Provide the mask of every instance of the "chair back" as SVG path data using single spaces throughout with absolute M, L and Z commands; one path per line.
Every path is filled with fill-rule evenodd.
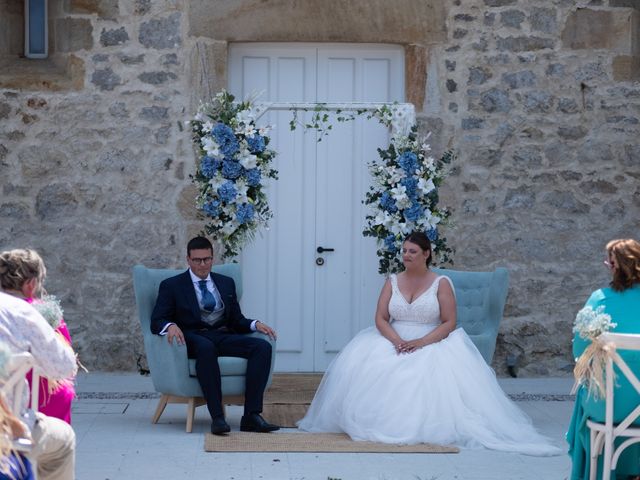
M 12 400 L 8 406 L 14 415 L 21 416 L 22 402 L 26 380 L 25 378 L 28 372 L 33 369 L 31 388 L 30 407 L 33 411 L 37 411 L 39 403 L 39 389 L 40 377 L 35 366 L 35 361 L 32 355 L 27 352 L 12 354 L 6 362 L 5 371 L 5 377 L 0 387 L 0 392 L 6 400 Z
M 608 358 L 606 367 L 605 422 L 607 430 L 611 430 L 614 436 L 624 436 L 624 431 L 632 425 L 640 421 L 640 404 L 634 409 L 621 421 L 614 425 L 614 396 L 615 386 L 618 382 L 614 370 L 614 364 L 619 371 L 640 395 L 640 380 L 638 376 L 640 372 L 633 372 L 626 361 L 620 356 L 619 352 L 624 350 L 629 351 L 640 351 L 640 334 L 605 333 L 599 338 L 603 341 L 615 345 L 615 349 Z
M 507 297 L 509 278 L 508 271 L 504 268 L 498 268 L 492 272 L 483 272 L 461 271 L 437 268 L 431 269 L 439 275 L 445 275 L 450 278 L 453 284 L 456 296 L 457 314 L 457 322 L 470 337 L 488 364 L 490 364 L 495 350 L 495 344 Z

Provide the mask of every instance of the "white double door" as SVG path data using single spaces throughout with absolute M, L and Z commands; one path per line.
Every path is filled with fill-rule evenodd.
M 378 158 L 377 147 L 387 148 L 389 132 L 374 119 L 360 118 L 356 121 L 340 122 L 333 116 L 331 132 L 318 143 L 316 131 L 299 127 L 292 132 L 289 124 L 293 117 L 292 111 L 271 111 L 258 122 L 274 125 L 269 146 L 278 153 L 274 163 L 279 173 L 279 180 L 270 182 L 267 189 L 270 206 L 274 214 L 268 231 L 262 232 L 243 252 L 240 259 L 243 278 L 243 310 L 247 316 L 265 321 L 278 330 L 276 371 L 324 371 L 337 352 L 361 329 L 373 324 L 377 298 L 384 279 L 378 272 L 375 241 L 362 235 L 367 208 L 362 202 L 370 184 L 367 163 Z M 401 47 L 376 45 L 277 44 L 231 44 L 229 54 L 229 89 L 239 100 L 260 91 L 259 100 L 276 102 L 402 102 L 404 98 L 404 54 Z M 298 121 L 303 124 L 310 120 L 312 113 L 298 112 Z

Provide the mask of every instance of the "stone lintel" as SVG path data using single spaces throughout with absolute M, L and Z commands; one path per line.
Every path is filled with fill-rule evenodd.
M 446 9 L 444 0 L 370 0 L 366 2 L 349 0 L 284 0 L 277 2 L 266 2 L 262 0 L 219 0 L 212 9 L 210 0 L 192 0 L 189 6 L 189 36 L 202 37 L 231 42 L 249 41 L 266 42 L 337 42 L 419 44 L 424 45 L 446 41 Z
M 640 13 L 635 10 L 624 8 L 613 10 L 597 10 L 585 8 L 580 8 L 570 14 L 567 20 L 561 36 L 564 47 L 577 50 L 584 49 L 606 49 L 624 55 L 633 55 L 640 51 L 638 43 L 638 30 L 640 23 L 639 17 Z

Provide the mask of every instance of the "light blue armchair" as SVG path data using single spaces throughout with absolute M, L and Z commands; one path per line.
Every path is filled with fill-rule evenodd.
M 195 408 L 205 404 L 202 391 L 196 377 L 195 368 L 195 360 L 188 358 L 186 346 L 168 343 L 166 338 L 150 333 L 150 319 L 157 297 L 160 283 L 165 279 L 183 272 L 185 270 L 151 269 L 137 264 L 133 269 L 133 282 L 138 313 L 149 367 L 155 390 L 162 395 L 151 422 L 157 423 L 168 403 L 187 403 L 187 417 L 186 432 L 192 431 Z M 219 357 L 223 404 L 244 404 L 246 359 L 234 357 Z M 212 271 L 234 278 L 237 296 L 240 301 L 242 293 L 241 275 L 239 265 L 235 264 L 214 265 Z M 260 333 L 252 334 L 270 341 L 275 353 L 275 343 L 266 336 Z M 273 370 L 275 355 L 272 355 L 271 374 Z M 272 381 L 270 373 L 268 385 Z
M 508 271 L 504 268 L 498 268 L 492 272 L 471 272 L 434 268 L 432 270 L 440 275 L 446 275 L 452 280 L 456 294 L 457 312 L 457 322 L 469 336 L 482 355 L 486 362 L 490 365 L 494 354 L 499 325 L 502 318 L 508 291 Z

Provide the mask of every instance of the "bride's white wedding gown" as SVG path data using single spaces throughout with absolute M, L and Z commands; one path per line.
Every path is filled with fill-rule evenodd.
M 534 429 L 530 420 L 502 391 L 493 372 L 462 328 L 455 329 L 447 338 L 409 354 L 397 354 L 392 344 L 380 334 L 375 326 L 359 332 L 334 360 L 327 370 L 306 415 L 298 424 L 300 429 L 312 432 L 346 432 L 353 440 L 366 440 L 399 444 L 432 443 L 457 445 L 469 448 L 485 448 L 535 455 L 556 455 L 561 451 Z M 390 277 L 392 289 L 389 310 L 392 326 L 405 341 L 421 337 L 440 325 L 440 312 L 437 297 L 438 283 L 448 277 L 438 276 L 428 290 L 409 304 L 398 288 L 396 275 Z

